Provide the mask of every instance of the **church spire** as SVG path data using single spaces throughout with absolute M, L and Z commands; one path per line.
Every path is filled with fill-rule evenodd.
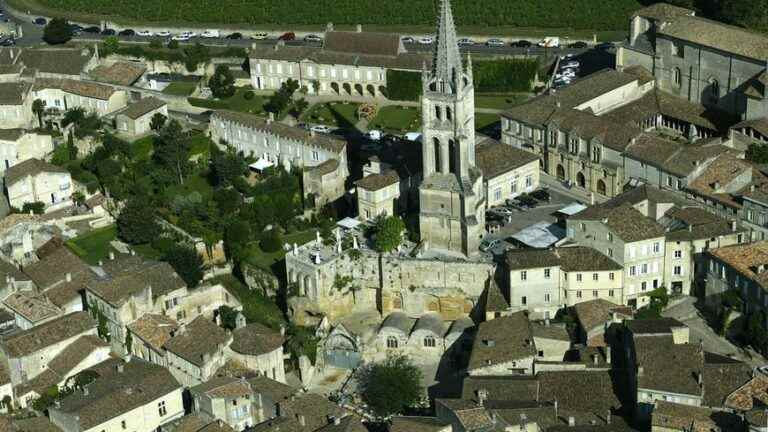
M 440 0 L 440 11 L 436 38 L 433 68 L 433 73 L 436 78 L 447 83 L 453 83 L 462 72 L 462 63 L 459 51 L 455 27 L 451 9 L 450 0 Z

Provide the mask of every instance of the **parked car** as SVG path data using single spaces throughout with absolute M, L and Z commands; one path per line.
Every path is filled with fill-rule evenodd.
M 576 78 L 576 74 L 574 70 L 569 69 L 567 70 L 561 71 L 555 74 L 555 79 L 559 79 L 566 78 L 571 79 Z
M 330 127 L 323 125 L 315 125 L 311 127 L 310 126 L 310 131 L 317 133 L 330 133 L 331 131 Z
M 595 49 L 602 50 L 607 50 L 613 48 L 614 48 L 614 44 L 611 42 L 604 42 L 595 46 Z
M 152 37 L 154 33 L 148 30 L 141 30 L 136 32 L 137 36 L 144 37 Z
M 404 135 L 404 139 L 408 141 L 415 142 L 420 142 L 422 138 L 422 134 L 419 132 L 409 132 Z
M 219 30 L 212 29 L 210 30 L 205 30 L 205 31 L 201 33 L 200 37 L 209 39 L 218 38 L 220 37 L 220 33 Z
M 520 206 L 518 204 L 514 199 L 506 199 L 504 203 L 504 206 L 509 209 L 513 210 L 518 211 L 522 210 Z
M 176 35 L 171 38 L 172 40 L 177 41 L 188 41 L 191 39 L 189 35 L 182 33 L 183 34 Z
M 568 61 L 560 64 L 560 68 L 564 69 L 569 68 L 579 68 L 580 66 L 580 62 L 575 60 L 570 60 Z
M 198 37 L 198 34 L 196 32 L 190 31 L 186 31 L 181 34 L 184 34 L 188 36 L 188 37 L 193 38 Z
M 116 35 L 116 30 L 107 28 L 101 31 L 102 36 L 103 35 L 108 36 L 112 36 Z
M 538 42 L 538 46 L 546 48 L 558 48 L 560 45 L 560 38 L 558 37 L 554 37 L 548 36 Z
M 406 36 L 401 38 L 401 41 L 406 44 L 411 44 L 415 43 L 415 39 L 414 38 L 409 36 Z
M 44 26 L 47 24 L 47 20 L 46 19 L 42 17 L 37 17 L 39 18 L 35 18 L 33 21 L 34 24 L 40 26 Z
M 489 209 L 488 209 L 486 213 L 494 213 L 506 218 L 506 217 L 510 217 L 514 215 L 514 212 L 508 208 L 500 206 L 498 207 L 493 207 Z
M 538 202 L 527 194 L 522 194 L 515 198 L 515 199 L 519 204 L 520 207 L 527 208 L 533 208 L 537 206 Z
M 457 43 L 460 46 L 471 46 L 475 44 L 475 43 L 472 39 L 468 38 L 462 38 L 458 40 Z
M 101 29 L 97 26 L 90 26 L 92 27 L 88 27 L 83 30 L 86 33 L 97 34 L 101 32 Z
M 128 37 L 136 35 L 136 33 L 134 30 L 130 29 L 124 29 L 118 33 L 120 37 L 121 36 L 126 36 Z
M 304 37 L 304 41 L 307 42 L 317 43 L 322 42 L 323 39 L 319 36 L 314 34 L 309 34 Z
M 15 41 L 14 39 L 9 37 L 10 38 L 7 38 L 0 40 L 0 46 L 7 46 L 5 47 L 11 46 L 15 46 Z
M 577 41 L 568 45 L 569 48 L 582 49 L 589 47 L 587 46 L 589 45 L 585 42 L 581 41 Z
M 238 32 L 236 32 L 226 36 L 226 39 L 235 40 L 243 39 L 242 38 L 242 34 Z
M 171 33 L 168 31 L 160 31 L 156 33 L 156 36 L 163 37 L 167 37 L 171 36 Z
M 420 38 L 418 41 L 419 44 L 425 45 L 429 45 L 434 43 L 434 38 L 430 36 L 427 36 Z
M 283 34 L 277 39 L 281 40 L 286 41 L 291 41 L 295 40 L 295 33 L 293 32 L 287 32 Z
M 549 202 L 551 198 L 549 191 L 546 189 L 539 189 L 535 191 L 530 193 L 529 196 L 541 202 Z
M 491 38 L 486 41 L 486 46 L 491 47 L 504 47 L 506 44 L 501 40 L 497 38 Z
M 520 40 L 510 44 L 511 46 L 516 47 L 527 48 L 532 46 L 532 44 L 530 41 L 526 40 Z
M 481 241 L 479 248 L 482 252 L 487 252 L 497 247 L 502 243 L 499 239 L 490 239 L 486 238 Z
M 375 130 L 369 130 L 365 135 L 366 138 L 373 141 L 380 141 L 383 136 L 383 132 L 381 130 L 377 130 L 373 129 Z
M 254 40 L 262 40 L 267 39 L 268 35 L 266 32 L 257 32 L 253 34 L 252 34 L 250 38 Z
M 69 29 L 70 27 L 71 34 L 74 36 L 76 36 L 82 33 L 83 31 L 83 27 L 75 24 L 70 24 Z

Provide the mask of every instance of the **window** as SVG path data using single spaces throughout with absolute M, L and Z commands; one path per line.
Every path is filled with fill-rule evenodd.
M 581 231 L 586 231 L 586 227 L 585 223 L 580 223 L 580 227 Z
M 123 429 L 127 429 L 127 427 L 126 420 L 122 420 L 121 423 L 122 430 Z
M 551 297 L 550 294 L 545 294 L 544 296 L 544 300 L 547 304 L 548 303 L 551 301 Z
M 512 194 L 516 194 L 517 192 L 517 181 L 512 181 L 511 184 L 511 192 Z
M 660 244 L 659 242 L 655 242 L 653 246 L 653 252 L 655 253 L 659 253 L 660 251 Z
M 161 417 L 165 416 L 167 413 L 165 402 L 166 401 L 160 401 L 158 404 L 158 412 Z
M 576 280 L 577 282 L 581 282 L 582 280 L 582 275 L 579 273 L 577 273 L 576 276 Z
M 593 273 L 593 276 L 592 277 L 593 281 L 597 281 L 599 280 L 599 276 L 598 273 Z
M 576 293 L 576 297 L 577 299 L 581 299 L 582 297 L 582 293 L 581 291 L 577 291 Z
M 596 163 L 600 163 L 601 159 L 601 150 L 599 146 L 592 146 L 592 162 Z
M 527 175 L 525 178 L 525 184 L 526 188 L 531 187 L 532 187 L 533 183 L 532 175 Z
M 593 296 L 593 298 L 598 298 L 598 292 L 597 290 L 593 290 L 592 292 Z
M 501 199 L 502 191 L 500 187 L 499 187 L 494 190 L 494 198 L 495 200 L 499 200 Z
M 436 342 L 434 337 L 430 335 L 429 335 L 425 337 L 423 343 L 425 347 L 434 347 L 436 346 Z
M 679 58 L 684 58 L 684 45 L 681 43 L 677 42 L 673 42 L 671 46 L 673 55 Z
M 613 241 L 613 236 L 611 232 L 608 232 L 606 236 L 607 240 L 609 241 Z
M 682 251 L 680 250 L 675 250 L 674 253 L 674 258 L 677 259 L 681 259 L 682 257 Z
M 520 279 L 523 281 L 527 280 L 527 271 L 521 271 L 520 274 Z
M 521 299 L 521 304 L 523 305 L 527 305 L 527 298 L 526 296 L 522 296 Z
M 608 293 L 609 297 L 614 297 L 614 290 L 609 290 Z
M 674 68 L 673 71 L 673 81 L 675 85 L 679 87 L 682 83 L 681 76 L 681 72 L 679 68 Z
M 634 258 L 636 254 L 636 250 L 634 246 L 631 246 L 629 249 L 629 256 L 632 258 Z
M 397 339 L 393 336 L 389 336 L 386 341 L 387 347 L 388 348 L 398 348 L 398 343 Z
M 606 251 L 607 256 L 612 257 L 613 257 L 613 250 L 612 248 L 608 248 Z
M 545 279 L 549 279 L 551 274 L 551 270 L 549 268 L 545 268 L 547 269 L 544 269 L 544 277 Z
M 636 266 L 631 266 L 629 270 L 629 275 L 631 276 L 635 276 L 636 274 Z
M 642 264 L 641 269 L 641 274 L 647 274 L 648 272 L 648 264 Z
M 659 279 L 655 279 L 652 281 L 652 285 L 654 289 L 658 288 L 659 287 L 658 280 Z
M 642 291 L 646 291 L 647 287 L 647 282 L 643 281 L 642 283 L 641 281 L 641 289 Z
M 673 185 L 673 180 L 671 176 L 667 176 L 667 185 L 668 187 L 672 187 Z
M 539 350 L 538 352 L 538 356 L 541 357 L 545 356 L 544 355 L 544 351 L 543 350 Z
M 319 155 L 318 151 L 312 151 L 312 159 L 316 161 L 319 160 Z
M 615 277 L 613 272 L 610 272 L 609 275 L 609 280 L 613 281 Z

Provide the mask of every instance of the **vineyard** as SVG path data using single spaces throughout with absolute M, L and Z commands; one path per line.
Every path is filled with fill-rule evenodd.
M 50 16 L 61 15 L 71 18 L 95 20 L 107 16 L 118 20 L 172 23 L 208 23 L 258 25 L 320 25 L 330 22 L 341 25 L 358 24 L 401 26 L 432 25 L 436 16 L 434 0 L 160 0 L 7 0 L 10 5 L 19 9 Z M 627 28 L 630 14 L 641 7 L 641 0 L 453 0 L 454 15 L 459 26 L 488 27 L 562 28 L 601 30 L 623 30 Z

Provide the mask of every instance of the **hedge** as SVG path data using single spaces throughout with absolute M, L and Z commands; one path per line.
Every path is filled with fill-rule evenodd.
M 539 65 L 537 60 L 519 59 L 505 59 L 501 60 L 479 61 L 474 63 L 474 68 L 475 92 L 527 92 L 531 90 L 532 84 L 537 72 Z
M 422 93 L 422 87 L 421 72 L 415 72 L 387 69 L 387 80 L 386 97 L 391 100 L 417 101 Z

